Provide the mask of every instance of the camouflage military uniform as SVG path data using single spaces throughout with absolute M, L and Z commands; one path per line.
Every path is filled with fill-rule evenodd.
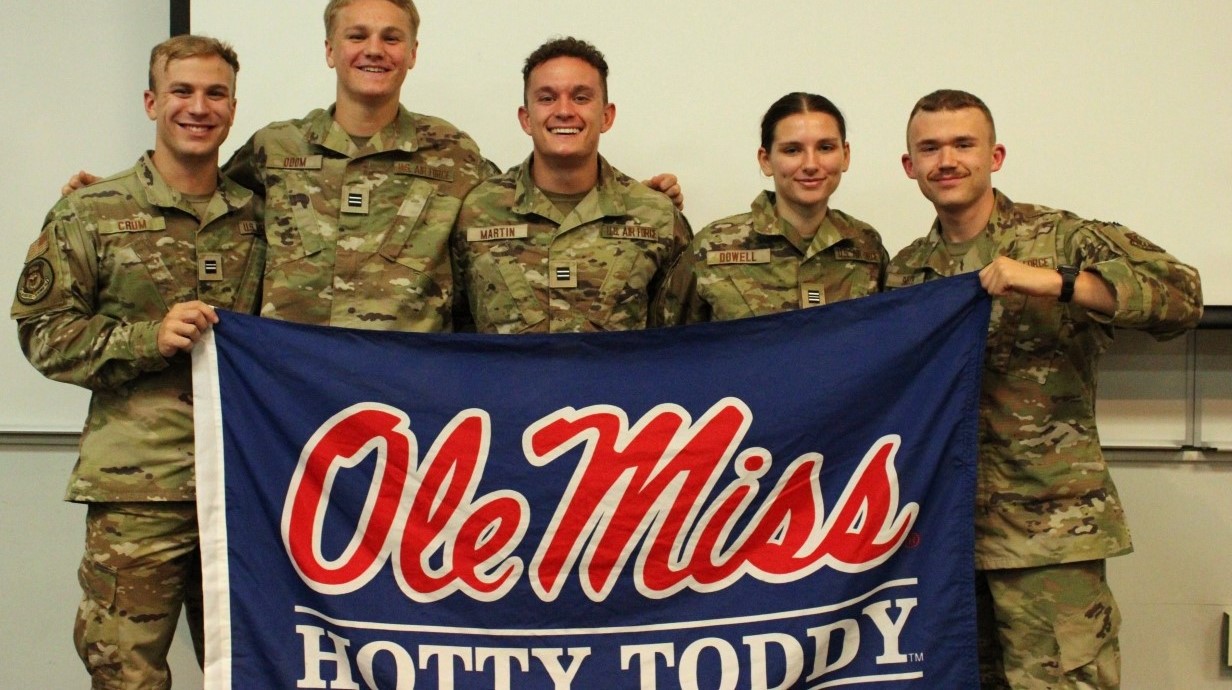
M 86 550 L 79 574 L 84 593 L 76 633 L 79 651 L 95 676 L 95 687 L 137 687 L 119 682 L 141 668 L 152 678 L 165 677 L 165 651 L 185 597 L 199 597 L 196 544 L 194 460 L 190 360 L 184 353 L 166 359 L 157 352 L 157 330 L 172 305 L 197 299 L 224 309 L 255 312 L 265 245 L 252 193 L 224 178 L 199 221 L 191 204 L 166 184 L 147 155 L 129 170 L 71 194 L 52 208 L 39 239 L 31 246 L 12 309 L 23 349 L 33 365 L 50 378 L 86 387 L 94 391 L 66 499 L 91 504 Z M 144 525 L 135 531 L 123 516 L 144 510 Z M 134 570 L 129 569 L 142 549 L 153 553 Z M 199 633 L 199 608 L 193 630 Z
M 460 306 L 468 304 L 477 331 L 489 333 L 567 332 L 644 329 L 648 324 L 650 301 L 659 289 L 669 266 L 686 246 L 691 234 L 686 222 L 667 197 L 620 173 L 601 158 L 598 183 L 566 217 L 531 181 L 530 160 L 480 185 L 466 198 L 452 239 Z
M 1026 569 L 1104 559 L 1133 550 L 1122 507 L 1102 454 L 1095 422 L 1096 361 L 1112 339 L 1112 326 L 1143 329 L 1162 339 L 1175 336 L 1196 324 L 1202 313 L 1199 274 L 1144 238 L 1116 224 L 1085 220 L 1067 212 L 1026 204 L 1015 204 L 997 191 L 994 213 L 986 230 L 976 237 L 965 257 L 952 257 L 940 235 L 939 226 L 900 252 L 890 263 L 885 287 L 894 288 L 974 270 L 1001 254 L 1038 268 L 1072 265 L 1101 276 L 1115 289 L 1117 308 L 1111 318 L 1051 299 L 1012 294 L 993 300 L 982 390 L 976 518 L 976 567 L 991 574 L 999 569 Z M 1117 615 L 1114 606 L 1096 604 L 1081 612 L 1096 635 L 1115 644 Z M 1061 659 L 1066 659 L 1066 631 L 1058 629 Z M 1024 595 L 1039 602 L 1038 592 Z
M 257 132 L 223 168 L 226 173 L 264 198 L 269 254 L 264 281 L 262 316 L 304 323 L 374 329 L 430 332 L 449 330 L 452 293 L 448 238 L 463 197 L 480 181 L 493 172 L 472 140 L 445 121 L 400 109 L 396 120 L 360 147 L 333 119 L 332 110 L 314 110 L 303 119 L 274 123 Z
M 871 226 L 832 208 L 811 240 L 806 240 L 775 212 L 775 193 L 765 191 L 754 200 L 751 211 L 714 222 L 699 232 L 668 278 L 674 289 L 664 291 L 655 308 L 661 322 L 670 324 L 730 320 L 816 306 L 879 292 L 889 257 L 877 232 Z M 686 294 L 684 302 L 671 300 Z

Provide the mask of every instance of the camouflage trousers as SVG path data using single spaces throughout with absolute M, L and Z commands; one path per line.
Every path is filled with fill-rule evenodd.
M 78 574 L 83 593 L 74 630 L 74 640 L 79 654 L 91 676 L 94 690 L 164 690 L 171 687 L 171 675 L 165 659 L 183 606 L 187 610 L 190 632 L 199 663 L 203 662 L 201 566 L 195 505 L 190 502 L 140 502 L 136 503 L 93 503 L 88 505 L 85 550 Z
M 986 690 L 1114 690 L 1120 686 L 1120 658 L 1118 638 L 1121 616 L 1105 577 L 1105 561 L 1097 560 L 1032 568 L 976 571 L 976 587 L 981 685 Z

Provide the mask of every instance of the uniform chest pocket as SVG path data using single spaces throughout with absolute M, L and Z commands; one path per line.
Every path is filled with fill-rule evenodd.
M 543 253 L 529 248 L 510 249 L 503 246 L 491 246 L 473 254 L 471 275 L 465 276 L 474 319 L 480 332 L 509 334 L 524 332 L 547 318 L 546 307 L 527 276 L 529 268 L 518 260 L 527 261 L 529 252 Z
M 99 221 L 99 259 L 103 274 L 111 276 L 111 282 L 102 288 L 104 293 L 123 294 L 117 300 L 123 304 L 144 305 L 159 311 L 174 303 L 195 298 L 196 277 L 195 246 L 191 241 L 178 240 L 166 232 L 166 219 L 161 216 Z M 172 271 L 172 267 L 184 267 L 183 274 L 178 276 Z
M 337 232 L 337 185 L 324 179 L 319 156 L 306 157 L 306 167 L 289 169 L 275 168 L 270 170 L 267 186 L 266 209 L 268 248 L 268 265 L 272 267 L 317 254 L 328 246 Z
M 657 242 L 630 240 L 609 241 L 588 261 L 579 263 L 579 291 L 576 296 L 584 305 L 587 320 L 603 330 L 644 328 L 648 314 L 651 285 L 655 278 L 662 259 L 659 254 L 662 245 Z
M 698 282 L 698 291 L 709 305 L 716 320 L 728 320 L 776 313 L 795 308 L 798 302 L 797 274 L 795 267 L 784 262 L 765 262 L 753 264 L 736 264 L 708 266 Z
M 986 366 L 996 372 L 1044 384 L 1055 369 L 1060 352 L 1059 343 L 1072 328 L 1068 311 L 1054 299 L 1013 294 L 994 299 L 991 314 Z

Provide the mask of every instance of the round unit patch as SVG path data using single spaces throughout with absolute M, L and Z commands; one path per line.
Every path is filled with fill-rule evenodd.
M 54 272 L 51 264 L 47 259 L 40 257 L 32 260 L 26 265 L 17 289 L 17 298 L 20 303 L 28 306 L 33 305 L 44 299 L 50 292 L 54 282 Z

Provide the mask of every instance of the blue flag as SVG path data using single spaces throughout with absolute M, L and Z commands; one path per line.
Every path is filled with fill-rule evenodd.
M 636 332 L 541 336 L 423 335 L 312 327 L 226 313 L 194 356 L 198 489 L 207 612 L 206 679 L 209 688 L 632 688 L 636 689 L 977 688 L 972 550 L 978 394 L 990 303 L 973 275 L 968 275 L 829 306 L 739 321 Z

